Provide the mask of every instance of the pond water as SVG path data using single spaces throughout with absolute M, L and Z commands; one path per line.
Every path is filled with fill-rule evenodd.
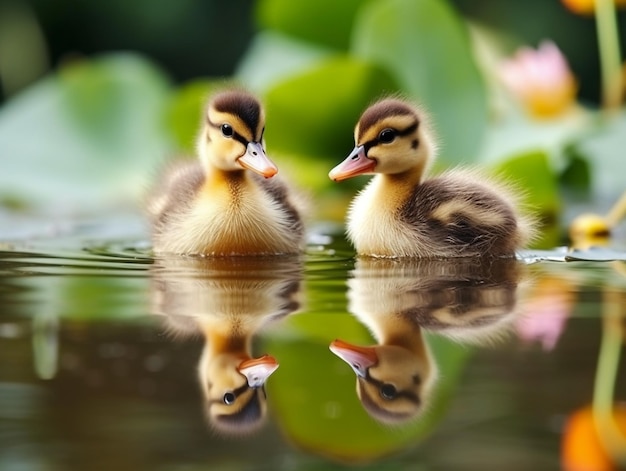
M 365 469 L 552 470 L 595 453 L 617 468 L 626 455 L 626 413 L 617 404 L 626 397 L 626 368 L 621 361 L 626 317 L 626 270 L 622 262 L 538 261 L 527 253 L 523 260 L 421 261 L 357 260 L 335 227 L 320 227 L 303 257 L 198 259 L 180 257 L 152 258 L 143 228 L 132 217 L 121 222 L 104 219 L 70 224 L 17 224 L 0 252 L 0 470 L 115 470 L 304 470 Z M 588 417 L 593 404 L 598 426 Z

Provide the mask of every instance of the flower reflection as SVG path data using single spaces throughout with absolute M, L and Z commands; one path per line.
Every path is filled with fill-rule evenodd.
M 532 116 L 539 118 L 549 118 L 557 116 L 566 112 L 574 105 L 577 91 L 577 85 L 566 59 L 556 45 L 550 41 L 543 41 L 537 50 L 526 47 L 520 48 L 512 58 L 505 61 L 500 65 L 500 75 L 505 85 L 516 97 Z
M 575 299 L 573 284 L 564 278 L 553 276 L 546 276 L 537 280 L 530 293 L 524 307 L 524 315 L 519 316 L 516 320 L 516 327 L 519 337 L 526 342 L 539 341 L 545 351 L 553 350 L 564 329 Z
M 253 358 L 251 352 L 252 339 L 260 329 L 298 309 L 300 305 L 298 298 L 300 290 L 300 258 L 225 257 L 221 258 L 159 258 L 152 271 L 152 312 L 164 316 L 168 327 L 176 335 L 202 334 L 205 344 L 199 363 L 198 374 L 205 401 L 205 409 L 211 423 L 216 429 L 229 433 L 249 432 L 258 429 L 266 416 L 266 401 L 265 382 L 278 367 L 277 361 L 268 355 Z
M 377 342 L 374 346 L 358 346 L 336 339 L 329 348 L 351 366 L 357 377 L 357 394 L 363 406 L 372 417 L 384 423 L 400 423 L 416 418 L 427 407 L 437 375 L 437 368 L 423 335 L 423 330 L 429 330 L 462 341 L 477 343 L 494 340 L 507 330 L 517 306 L 516 293 L 521 274 L 521 266 L 518 261 L 509 259 L 487 260 L 466 259 L 450 261 L 414 260 L 359 259 L 349 283 L 349 309 L 372 333 Z
M 561 462 L 563 471 L 613 470 L 626 463 L 626 405 L 615 400 L 615 388 L 619 370 L 621 352 L 626 340 L 624 336 L 624 321 L 626 317 L 625 301 L 623 293 L 606 285 L 603 289 L 602 318 L 602 333 L 591 406 L 582 407 L 570 414 L 564 428 L 561 449 Z
M 596 421 L 592 407 L 584 407 L 574 412 L 569 416 L 564 429 L 562 444 L 562 470 L 567 471 L 612 471 L 617 469 L 615 461 L 621 451 L 607 449 L 601 438 L 602 431 Z M 618 433 L 622 434 L 622 448 L 626 443 L 626 404 L 617 404 L 613 409 L 611 419 L 614 423 Z M 626 450 L 621 449 L 622 459 L 626 459 Z

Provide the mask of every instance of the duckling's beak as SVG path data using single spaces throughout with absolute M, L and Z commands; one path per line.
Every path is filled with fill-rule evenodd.
M 244 375 L 247 379 L 248 386 L 251 388 L 257 388 L 263 386 L 267 379 L 279 366 L 275 358 L 269 355 L 264 355 L 264 356 L 243 361 L 237 368 L 238 372 Z
M 241 166 L 257 173 L 266 178 L 269 178 L 275 175 L 278 171 L 276 166 L 267 156 L 261 143 L 257 142 L 248 142 L 246 152 L 241 158 L 237 159 Z
M 350 344 L 341 340 L 334 340 L 330 345 L 330 350 L 350 366 L 358 376 L 365 378 L 367 375 L 367 369 L 378 362 L 378 358 L 374 347 L 364 347 Z
M 359 175 L 371 172 L 373 171 L 376 165 L 376 161 L 367 157 L 363 145 L 359 146 L 356 146 L 345 160 L 339 164 L 329 172 L 329 178 L 335 181 L 340 181 Z

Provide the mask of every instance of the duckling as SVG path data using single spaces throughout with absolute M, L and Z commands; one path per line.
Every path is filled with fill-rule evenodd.
M 516 250 L 529 241 L 531 221 L 517 213 L 517 199 L 501 186 L 480 177 L 473 171 L 454 170 L 430 179 L 423 178 L 436 154 L 436 145 L 429 127 L 426 113 L 405 101 L 389 97 L 372 105 L 362 114 L 355 128 L 355 147 L 345 160 L 330 171 L 329 176 L 334 182 L 365 174 L 376 175 L 353 201 L 348 212 L 347 233 L 358 254 L 380 257 L 407 257 L 440 258 L 489 255 L 498 256 L 513 256 Z
M 204 339 L 204 347 L 198 366 L 199 380 L 204 397 L 205 410 L 210 423 L 218 431 L 236 434 L 253 432 L 261 426 L 267 414 L 265 383 L 279 366 L 276 359 L 269 355 L 253 357 L 250 352 L 253 338 L 262 329 L 298 309 L 300 305 L 300 264 L 299 257 L 240 257 L 181 258 L 172 256 L 158 258 L 152 269 L 152 312 L 165 316 L 169 330 L 178 335 L 201 334 Z
M 396 424 L 411 420 L 423 410 L 425 398 L 429 393 L 430 385 L 422 381 L 433 379 L 432 373 L 434 369 L 420 332 L 413 332 L 420 341 L 413 342 L 409 345 L 396 345 L 385 343 L 375 346 L 360 346 L 337 339 L 331 343 L 330 350 L 351 366 L 357 377 L 357 395 L 366 411 L 375 419 L 383 423 Z
M 516 312 L 516 293 L 521 270 L 520 262 L 512 258 L 482 259 L 477 263 L 474 259 L 439 260 L 410 258 L 392 259 L 367 257 L 358 259 L 348 283 L 349 311 L 371 331 L 377 342 L 376 346 L 357 346 L 341 340 L 336 340 L 330 344 L 330 350 L 350 365 L 357 377 L 357 394 L 366 411 L 374 418 L 385 423 L 398 423 L 417 418 L 428 405 L 436 382 L 438 368 L 423 336 L 424 330 L 451 337 L 455 341 L 479 343 L 499 337 L 511 326 Z
M 419 416 L 426 404 L 436 377 L 436 367 L 424 339 L 420 325 L 409 317 L 401 315 L 406 308 L 407 297 L 397 289 L 397 277 L 387 279 L 375 277 L 349 280 L 350 311 L 364 324 L 369 328 L 378 345 L 360 346 L 338 339 L 330 343 L 330 350 L 349 365 L 356 375 L 356 385 L 357 395 L 365 410 L 375 419 L 383 423 L 396 424 L 408 421 Z
M 243 91 L 231 90 L 216 94 L 208 103 L 197 145 L 198 161 L 178 163 L 170 168 L 149 199 L 148 210 L 152 220 L 154 252 L 161 253 L 216 255 L 288 254 L 301 252 L 304 244 L 304 228 L 301 216 L 302 202 L 285 183 L 276 177 L 277 167 L 266 155 L 263 139 L 265 124 L 264 109 L 255 97 Z

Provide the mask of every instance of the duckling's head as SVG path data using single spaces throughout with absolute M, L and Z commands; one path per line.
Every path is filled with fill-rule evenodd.
M 388 174 L 398 174 L 410 171 L 418 171 L 422 174 L 434 156 L 436 150 L 434 141 L 428 128 L 425 113 L 412 105 L 400 99 L 388 98 L 377 102 L 365 110 L 355 127 L 355 148 L 344 161 L 331 170 L 329 176 L 332 180 L 339 181 L 358 175 L 375 173 Z
M 329 349 L 349 365 L 357 376 L 357 394 L 364 408 L 375 419 L 383 423 L 394 424 L 408 421 L 419 415 L 427 401 L 435 373 L 435 368 L 428 355 L 419 356 L 410 350 L 396 345 L 358 346 L 341 340 L 334 340 Z
M 228 433 L 245 433 L 255 430 L 261 425 L 266 414 L 266 404 L 265 383 L 268 377 L 278 368 L 278 364 L 274 358 L 268 355 L 257 358 L 251 358 L 229 353 L 225 353 L 211 357 L 204 355 L 200 365 L 200 379 L 205 397 L 206 410 L 211 423 L 216 429 Z
M 197 141 L 198 154 L 205 167 L 213 167 L 226 171 L 233 171 L 248 169 L 268 178 L 276 174 L 278 170 L 274 163 L 266 156 L 263 140 L 265 124 L 265 118 L 263 108 L 257 99 L 249 93 L 241 91 L 225 91 L 216 95 L 209 101 L 205 115 L 205 121 Z

